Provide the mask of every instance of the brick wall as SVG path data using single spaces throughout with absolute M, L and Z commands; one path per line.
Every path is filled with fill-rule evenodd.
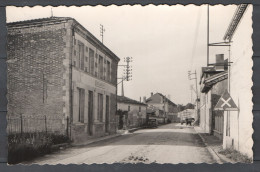
M 37 115 L 55 116 L 58 117 L 63 118 L 63 108 L 64 104 L 62 100 L 63 93 L 62 89 L 63 83 L 63 60 L 65 57 L 64 50 L 66 43 L 65 44 L 66 29 L 64 28 L 65 24 L 56 24 L 45 26 L 35 27 L 33 26 L 25 28 L 8 28 L 7 46 L 8 60 L 8 92 L 7 96 L 8 100 L 8 115 L 13 116 L 21 114 L 26 116 Z

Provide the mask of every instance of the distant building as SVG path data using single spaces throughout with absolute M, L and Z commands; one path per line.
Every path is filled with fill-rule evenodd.
M 195 118 L 196 114 L 196 110 L 194 109 L 186 109 L 177 113 L 179 114 L 177 115 L 180 121 L 182 121 L 186 119 L 187 118 Z
M 252 126 L 253 118 L 252 112 L 253 108 L 252 96 L 253 97 L 251 89 L 253 85 L 252 78 L 252 73 L 253 62 L 252 58 L 253 54 L 252 47 L 253 46 L 251 37 L 253 32 L 252 25 L 252 16 L 253 6 L 251 5 L 243 4 L 238 6 L 224 36 L 224 40 L 227 42 L 231 42 L 230 55 L 231 66 L 229 75 L 230 79 L 230 94 L 240 111 L 232 111 L 224 113 L 224 119 L 223 148 L 234 148 L 242 153 L 248 155 L 251 159 L 253 156 L 253 140 L 252 138 L 253 130 Z
M 96 137 L 116 133 L 116 101 L 117 79 L 117 66 L 120 59 L 79 23 L 75 19 L 66 17 L 51 17 L 47 18 L 10 23 L 7 24 L 8 32 L 7 40 L 8 74 L 8 116 L 14 116 L 22 114 L 25 116 L 40 116 L 55 117 L 61 119 L 54 125 L 57 132 L 64 132 L 65 128 L 68 128 L 68 133 L 74 142 L 82 142 L 92 137 Z M 69 123 L 66 123 L 66 118 L 69 118 Z M 33 124 L 36 129 L 38 124 Z
M 160 117 L 164 118 L 164 122 L 167 122 L 169 112 L 170 113 L 177 113 L 177 105 L 167 98 L 167 97 L 160 93 L 154 93 L 156 94 L 151 93 L 151 96 L 147 99 L 146 100 L 146 104 L 147 102 L 148 106 L 150 109 L 155 108 L 159 110 L 163 112 L 163 114 L 159 113 L 159 111 L 158 112 L 157 114 L 161 116 Z
M 147 106 L 146 104 L 129 98 L 124 96 L 117 96 L 117 101 L 118 119 L 118 128 L 121 129 L 126 129 L 140 127 L 147 123 Z

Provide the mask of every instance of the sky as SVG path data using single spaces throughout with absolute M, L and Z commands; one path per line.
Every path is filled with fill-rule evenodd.
M 186 104 L 190 102 L 194 103 L 195 99 L 195 91 L 191 91 L 191 85 L 195 89 L 195 80 L 188 80 L 188 71 L 197 73 L 198 83 L 201 75 L 201 68 L 207 65 L 207 5 L 198 6 L 192 5 L 185 6 L 179 5 L 171 6 L 165 5 L 153 6 L 155 5 L 142 6 L 138 5 L 130 6 L 116 6 L 114 5 L 105 7 L 100 6 L 66 7 L 65 6 L 53 7 L 49 6 L 45 7 L 38 6 L 32 7 L 17 7 L 11 6 L 6 8 L 7 16 L 7 22 L 10 22 L 50 17 L 52 15 L 58 17 L 70 17 L 74 18 L 101 41 L 100 30 L 100 23 L 104 26 L 105 30 L 104 35 L 104 44 L 121 59 L 119 63 L 121 65 L 125 64 L 124 57 L 133 57 L 132 65 L 132 81 L 124 81 L 124 95 L 130 98 L 137 100 L 144 96 L 150 97 L 151 92 L 155 93 L 158 92 L 163 94 L 170 98 L 175 104 Z M 227 6 L 219 5 L 209 7 L 209 20 L 209 37 L 210 43 L 223 42 L 223 37 L 236 9 L 236 5 L 229 5 Z M 227 59 L 228 51 L 228 47 L 210 47 L 210 53 L 209 63 L 215 63 L 215 54 L 223 54 Z M 118 77 L 122 77 L 123 73 L 123 67 L 118 67 Z M 121 95 L 121 86 L 119 83 L 118 88 L 118 94 Z

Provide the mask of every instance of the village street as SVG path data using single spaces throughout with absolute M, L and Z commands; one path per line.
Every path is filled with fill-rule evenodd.
M 78 164 L 83 163 L 90 164 L 95 163 L 99 164 L 106 163 L 140 163 L 138 162 L 146 163 L 150 163 L 154 162 L 159 163 L 213 163 L 215 162 L 208 151 L 198 134 L 195 131 L 193 127 L 171 123 L 173 124 L 164 125 L 154 129 L 144 129 L 128 134 L 113 138 L 108 140 L 95 143 L 82 147 L 74 147 L 39 158 L 29 163 L 46 164 Z

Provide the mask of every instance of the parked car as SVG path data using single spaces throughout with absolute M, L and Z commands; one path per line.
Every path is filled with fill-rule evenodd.
M 183 119 L 181 120 L 181 124 L 182 126 L 185 122 L 186 124 L 187 125 L 192 125 L 192 123 L 196 120 L 193 118 L 185 118 L 187 119 Z
M 182 121 L 181 119 L 181 124 L 182 126 L 185 122 L 186 124 L 186 120 L 184 119 Z
M 147 128 L 157 128 L 158 124 L 157 126 L 157 122 L 156 119 L 149 119 L 148 122 Z
M 186 125 L 190 125 L 190 127 L 195 120 L 194 118 L 186 118 Z

